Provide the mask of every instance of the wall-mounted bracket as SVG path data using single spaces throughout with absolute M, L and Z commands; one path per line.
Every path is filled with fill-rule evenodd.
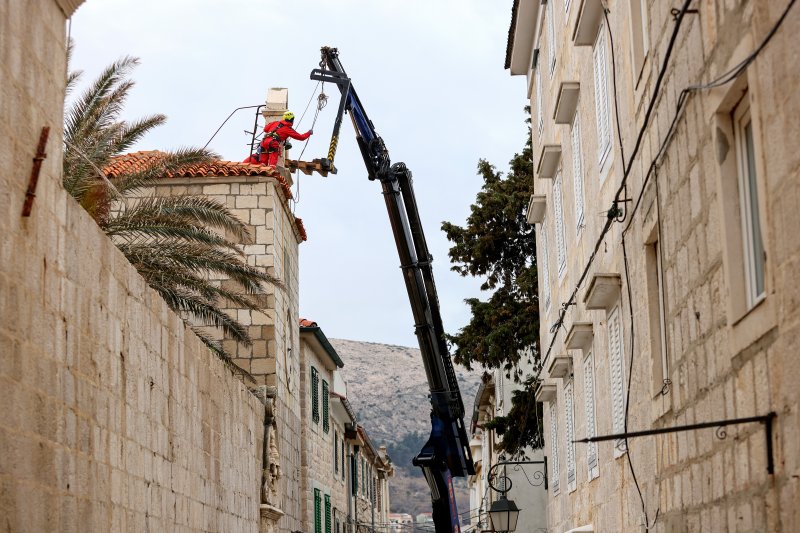
M 29 217 L 31 213 L 33 201 L 35 197 L 35 193 L 41 168 L 42 162 L 47 156 L 45 149 L 49 135 L 50 127 L 44 126 L 41 131 L 36 153 L 33 159 L 33 164 L 30 175 L 28 187 L 26 191 L 26 196 L 22 212 L 22 217 Z
M 512 481 L 506 474 L 506 468 L 503 469 L 503 474 L 498 475 L 497 468 L 502 467 L 512 466 L 514 471 L 521 471 L 531 486 L 543 486 L 545 491 L 548 490 L 548 485 L 547 476 L 548 472 L 547 467 L 547 458 L 546 456 L 540 461 L 508 461 L 502 460 L 491 466 L 488 472 L 487 480 L 490 487 L 496 492 L 504 494 L 510 491 L 512 485 Z M 534 470 L 530 477 L 524 469 L 523 465 L 542 465 L 541 470 Z M 502 487 L 497 487 L 492 481 L 503 481 Z
M 727 438 L 726 426 L 754 423 L 764 424 L 765 430 L 767 458 L 767 470 L 769 474 L 774 474 L 774 463 L 772 435 L 773 420 L 777 415 L 774 411 L 765 415 L 708 422 L 663 428 L 590 437 L 572 441 L 578 443 L 585 443 L 615 440 L 624 443 L 627 439 L 646 436 L 696 430 L 708 428 L 716 428 L 715 435 L 720 440 Z

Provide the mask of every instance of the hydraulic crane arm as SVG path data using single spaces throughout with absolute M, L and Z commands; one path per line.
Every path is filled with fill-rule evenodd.
M 410 170 L 402 163 L 392 164 L 385 144 L 376 132 L 339 60 L 337 48 L 323 47 L 320 68 L 312 70 L 311 79 L 336 84 L 342 94 L 334 126 L 327 160 L 322 164 L 332 169 L 338 143 L 339 133 L 344 112 L 349 114 L 356 132 L 357 141 L 368 172 L 368 177 L 381 183 L 388 213 L 415 322 L 415 332 L 419 343 L 430 391 L 432 428 L 430 438 L 412 462 L 421 467 L 431 490 L 433 517 L 437 532 L 460 532 L 460 527 L 451 478 L 475 474 L 463 419 L 464 407 L 452 362 L 446 344 L 432 268 L 432 259 L 427 246 L 417 207 Z

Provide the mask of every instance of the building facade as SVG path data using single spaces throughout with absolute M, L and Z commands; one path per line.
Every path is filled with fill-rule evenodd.
M 464 527 L 469 524 L 472 532 L 491 529 L 488 513 L 493 503 L 505 494 L 506 498 L 515 502 L 520 510 L 517 531 L 521 533 L 543 533 L 547 532 L 546 496 L 544 456 L 543 450 L 528 448 L 513 458 L 501 450 L 502 438 L 496 431 L 484 426 L 496 417 L 506 416 L 511 407 L 511 399 L 515 384 L 500 368 L 484 374 L 475 397 L 472 416 L 470 445 L 476 473 L 468 478 L 470 494 L 470 507 L 469 520 L 464 521 Z M 500 464 L 514 461 L 536 462 L 532 464 L 504 465 Z
M 542 382 L 536 396 L 544 405 L 544 435 L 550 482 L 547 510 L 550 531 L 795 531 L 800 529 L 800 447 L 797 436 L 800 431 L 800 367 L 793 349 L 798 333 L 798 225 L 800 156 L 790 141 L 799 130 L 800 100 L 792 89 L 800 74 L 794 60 L 800 16 L 793 2 L 715 1 L 673 3 L 644 0 L 515 0 L 505 65 L 513 75 L 526 76 L 531 109 L 535 177 L 527 216 L 536 226 L 541 328 Z M 586 443 L 575 440 L 628 434 L 642 429 L 655 433 Z
M 389 478 L 395 473 L 385 447 L 377 449 L 373 446 L 364 427 L 359 424 L 347 398 L 347 388 L 339 370 L 345 365 L 316 322 L 300 319 L 301 356 L 301 405 L 302 444 L 301 455 L 303 478 L 301 494 L 303 521 L 301 530 L 316 533 L 354 533 L 358 531 L 373 531 L 377 528 L 385 528 L 389 522 Z

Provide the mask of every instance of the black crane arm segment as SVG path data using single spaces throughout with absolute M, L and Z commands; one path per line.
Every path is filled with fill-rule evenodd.
M 386 145 L 377 133 L 339 59 L 338 49 L 323 46 L 320 68 L 312 70 L 311 79 L 336 84 L 342 94 L 333 130 L 327 159 L 322 163 L 332 169 L 344 112 L 349 114 L 355 130 L 357 140 L 370 180 L 378 180 L 381 184 L 415 324 L 415 332 L 419 343 L 430 391 L 432 428 L 431 436 L 421 452 L 414 460 L 414 464 L 421 467 L 431 489 L 434 510 L 433 514 L 437 532 L 458 531 L 458 520 L 450 476 L 465 476 L 475 473 L 463 420 L 464 407 L 453 365 L 447 348 L 432 267 L 432 258 L 427 245 L 414 192 L 411 172 L 404 163 L 392 164 Z

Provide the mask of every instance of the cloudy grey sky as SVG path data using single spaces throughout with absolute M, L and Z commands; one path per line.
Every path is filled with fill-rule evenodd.
M 371 119 L 390 150 L 393 162 L 404 161 L 412 171 L 422 220 L 433 257 L 445 329 L 454 333 L 469 320 L 464 298 L 479 295 L 478 281 L 462 278 L 449 270 L 448 243 L 439 227 L 443 220 L 463 223 L 481 183 L 475 171 L 479 158 L 486 158 L 504 172 L 514 153 L 522 150 L 527 130 L 524 120 L 525 80 L 502 69 L 512 1 L 469 0 L 88 0 L 71 19 L 70 31 L 76 45 L 72 68 L 84 70 L 86 80 L 94 78 L 105 65 L 126 54 L 142 59 L 134 75 L 137 85 L 126 108 L 127 119 L 158 112 L 169 116 L 168 124 L 152 133 L 134 149 L 167 149 L 190 145 L 202 146 L 234 107 L 263 103 L 268 87 L 289 87 L 290 106 L 299 117 L 317 84 L 308 77 L 319 61 L 319 48 L 324 45 L 338 47 L 342 61 Z M 329 337 L 416 346 L 412 318 L 379 184 L 368 181 L 349 120 L 344 121 L 337 159 L 338 176 L 300 176 L 296 214 L 304 219 L 310 240 L 301 245 L 300 268 L 301 316 L 318 321 Z M 252 128 L 253 116 L 249 111 L 236 114 L 209 146 L 225 159 L 240 160 L 247 156 L 249 138 L 242 131 Z M 339 94 L 335 87 L 324 87 L 331 101 L 320 115 L 303 159 L 309 160 L 326 154 Z M 311 126 L 313 108 L 296 129 L 304 131 Z M 303 144 L 296 143 L 294 158 Z

